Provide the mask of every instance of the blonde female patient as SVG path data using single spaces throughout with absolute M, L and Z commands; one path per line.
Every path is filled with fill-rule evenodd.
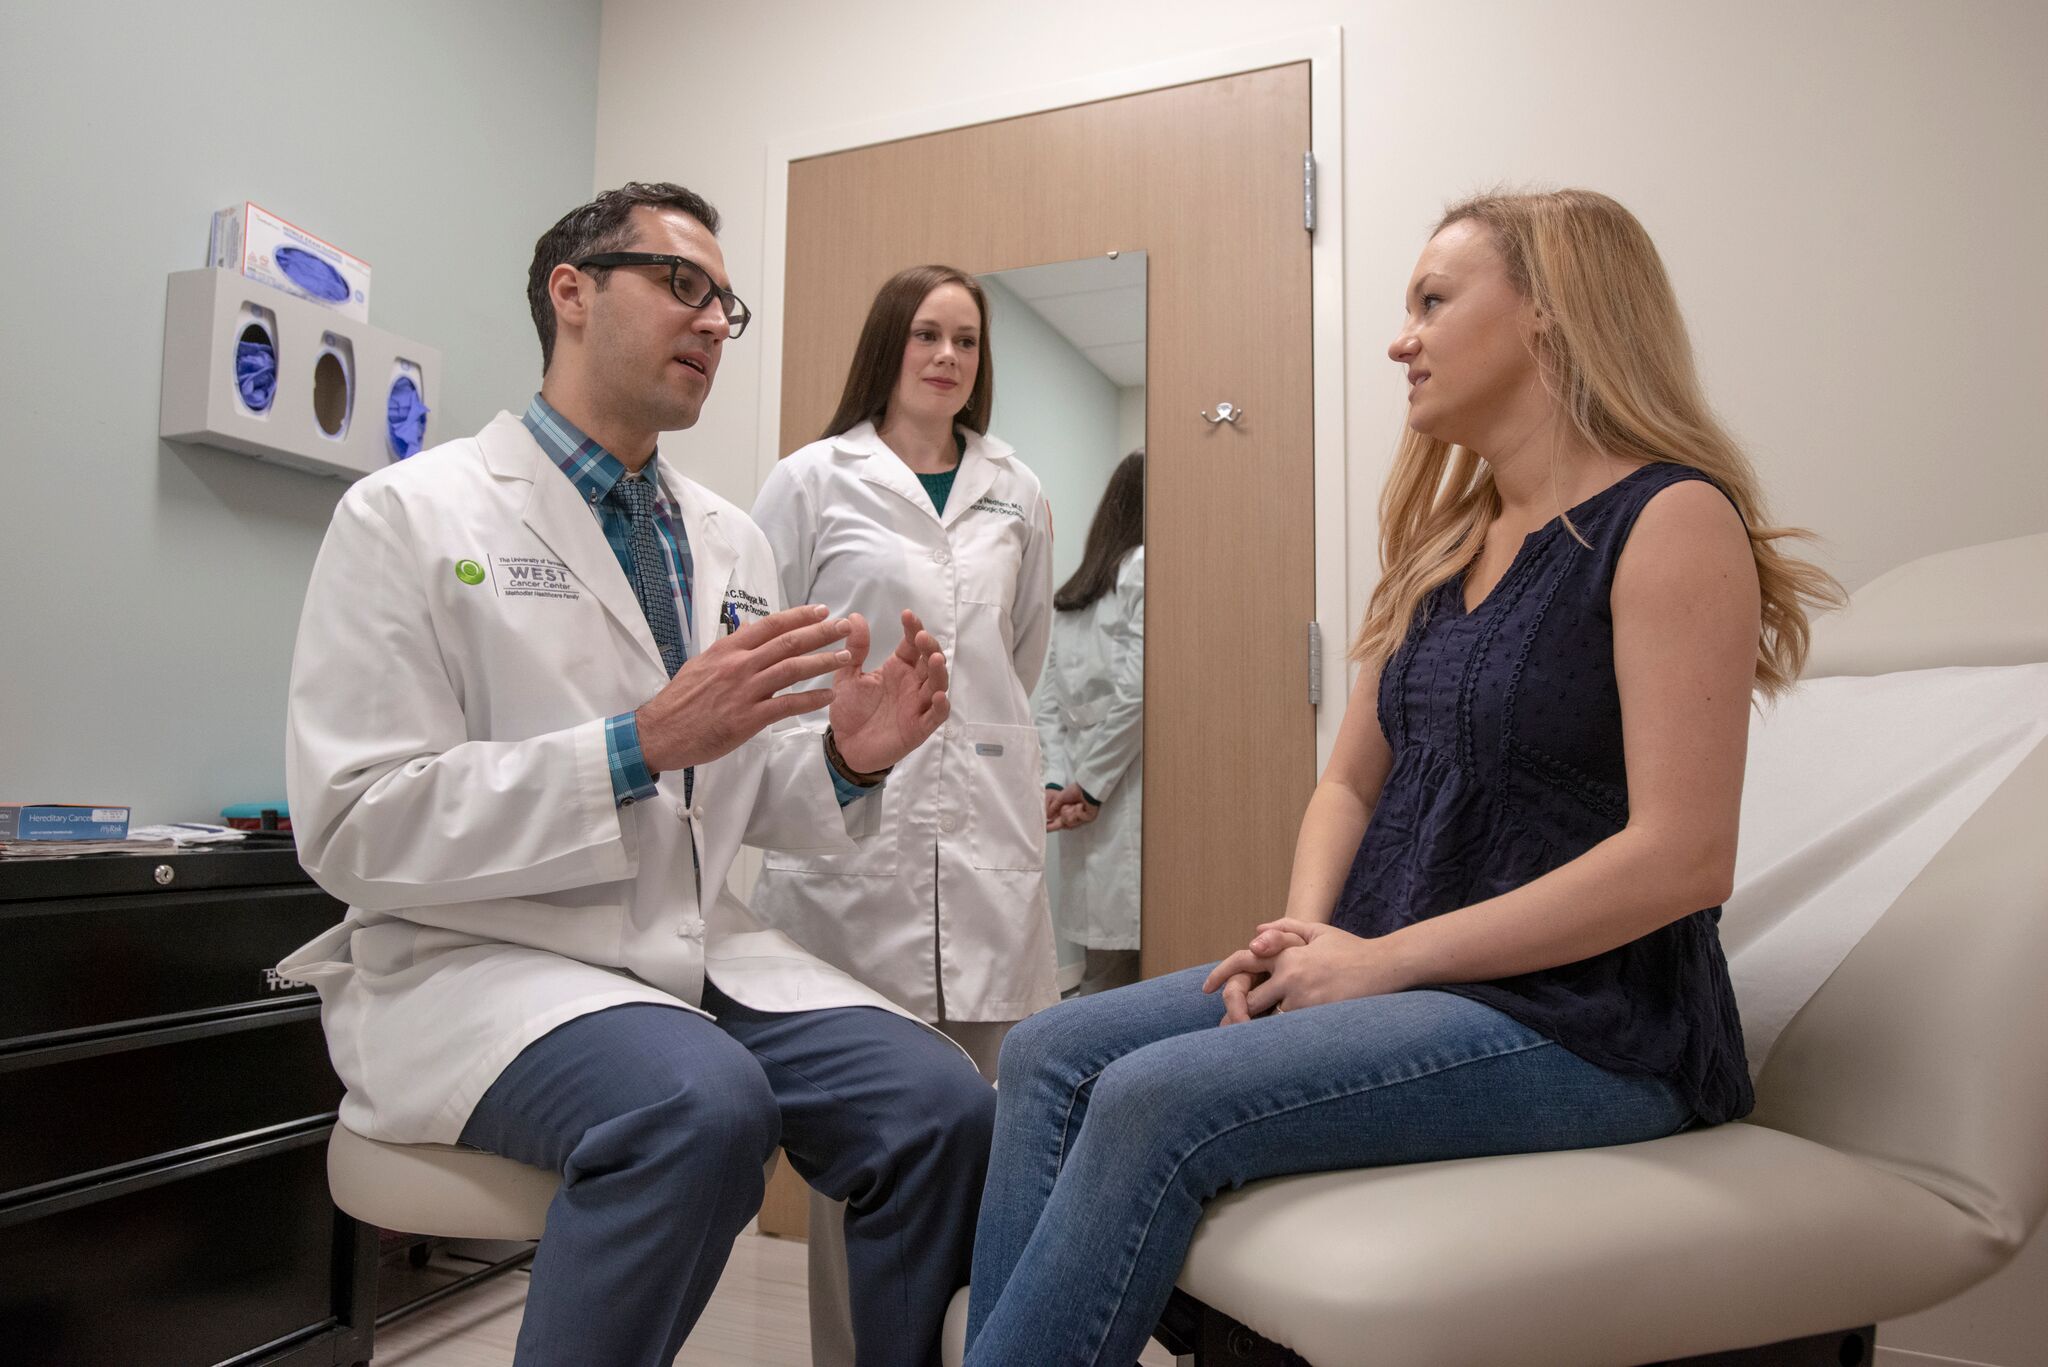
M 1301 823 L 1285 905 L 1246 911 L 1248 946 L 1220 962 L 1053 1007 L 1016 1027 L 1001 1052 L 996 1134 L 977 1236 L 969 1320 L 970 1366 L 1131 1363 L 1157 1322 L 1207 1198 L 1248 1181 L 1286 1173 L 1637 1142 L 1745 1115 L 1753 1100 L 1716 922 L 1732 876 L 1750 699 L 1792 680 L 1806 651 L 1808 606 L 1839 593 L 1824 573 L 1785 554 L 1750 465 L 1706 407 L 1676 301 L 1655 248 L 1637 219 L 1605 195 L 1569 191 L 1476 198 L 1444 214 L 1410 277 L 1389 354 L 1408 391 L 1408 430 L 1381 502 L 1383 568 L 1352 651 L 1360 669 L 1333 752 Z

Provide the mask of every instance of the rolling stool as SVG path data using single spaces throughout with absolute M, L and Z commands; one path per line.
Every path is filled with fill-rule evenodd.
M 505 1241 L 537 1241 L 542 1237 L 547 1210 L 560 1185 L 557 1173 L 466 1147 L 438 1144 L 395 1144 L 370 1139 L 336 1123 L 328 1145 L 328 1181 L 335 1206 L 346 1215 L 368 1226 L 448 1238 Z M 531 1259 L 528 1253 L 439 1289 L 404 1308 L 408 1313 Z M 780 1154 L 779 1148 L 769 1159 L 766 1170 L 771 1176 Z

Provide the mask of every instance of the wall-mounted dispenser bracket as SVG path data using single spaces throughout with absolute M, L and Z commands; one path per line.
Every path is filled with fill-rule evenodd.
M 431 444 L 442 397 L 441 351 L 383 331 L 223 268 L 177 272 L 168 277 L 159 430 L 162 438 L 203 443 L 350 481 L 384 467 L 395 458 L 386 420 L 389 387 L 402 374 L 414 384 L 429 410 L 427 444 Z M 267 409 L 257 413 L 244 401 L 236 377 L 237 342 L 266 333 L 276 359 L 275 391 Z

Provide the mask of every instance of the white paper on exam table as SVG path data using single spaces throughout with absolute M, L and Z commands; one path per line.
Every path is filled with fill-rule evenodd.
M 2048 663 L 2012 666 L 1921 670 L 1867 677 L 1830 677 L 1803 681 L 1752 717 L 1734 892 L 1726 903 L 1721 927 L 1754 1077 L 1785 1027 L 1947 841 L 2048 734 Z

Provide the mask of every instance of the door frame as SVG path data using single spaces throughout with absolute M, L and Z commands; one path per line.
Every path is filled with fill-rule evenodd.
M 765 481 L 780 456 L 783 315 L 790 164 L 807 158 L 1304 61 L 1310 63 L 1310 130 L 1317 175 L 1317 220 L 1311 243 L 1315 613 L 1323 638 L 1320 696 L 1315 719 L 1318 775 L 1331 754 L 1349 687 L 1346 647 L 1350 634 L 1349 498 L 1347 488 L 1343 245 L 1344 239 L 1342 61 L 1342 28 L 1334 26 L 1309 30 L 923 110 L 911 110 L 777 139 L 768 148 L 761 274 L 764 305 L 754 317 L 764 357 L 759 404 L 757 480 Z

